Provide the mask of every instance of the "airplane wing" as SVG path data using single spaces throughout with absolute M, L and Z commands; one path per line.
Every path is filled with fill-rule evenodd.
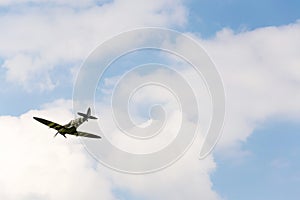
M 66 128 L 65 127 L 61 125 L 54 122 L 48 121 L 48 120 L 36 117 L 33 117 L 34 119 L 43 124 L 58 131 L 63 131 L 61 130 Z
M 75 132 L 69 132 L 67 127 L 66 129 L 66 127 L 61 125 L 54 122 L 48 121 L 48 120 L 36 117 L 33 117 L 34 119 L 43 124 L 60 132 L 60 133 L 64 132 L 62 133 L 66 132 L 66 134 L 75 135 L 84 137 L 95 138 L 101 138 L 100 136 L 84 132 L 77 131 L 77 133 Z
M 102 138 L 100 136 L 89 133 L 78 131 L 77 132 L 78 136 L 86 137 L 93 138 L 100 138 L 98 139 Z

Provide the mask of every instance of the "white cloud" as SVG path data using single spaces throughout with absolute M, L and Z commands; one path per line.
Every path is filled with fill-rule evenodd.
M 114 84 L 118 82 L 121 77 L 106 78 L 105 81 L 107 88 L 103 88 L 104 98 L 100 102 L 96 102 L 97 116 L 100 116 L 100 123 L 103 134 L 113 145 L 127 152 L 140 154 L 156 152 L 173 142 L 174 138 L 182 124 L 194 124 L 195 122 L 182 117 L 178 103 L 172 94 L 166 91 L 166 88 L 159 86 L 143 87 L 135 92 L 131 99 L 127 99 L 126 91 L 141 86 L 140 82 L 147 83 L 151 80 L 163 84 L 171 86 L 171 89 L 184 87 L 182 81 L 173 73 L 165 69 L 158 69 L 149 73 L 137 73 L 131 72 L 120 87 L 120 94 L 116 96 L 117 105 L 121 105 L 121 102 L 133 101 L 133 107 L 140 111 L 145 111 L 147 116 L 147 111 L 154 104 L 158 104 L 162 105 L 168 114 L 166 125 L 158 136 L 145 140 L 137 140 L 127 136 L 119 130 L 112 116 L 110 96 L 113 89 Z M 199 160 L 200 145 L 203 137 L 200 133 L 208 128 L 204 122 L 209 120 L 206 115 L 202 117 L 201 126 L 196 140 L 192 146 L 180 160 L 163 170 L 152 174 L 136 175 L 123 174 L 111 171 L 110 176 L 114 184 L 115 188 L 126 191 L 139 199 L 173 199 L 177 200 L 184 199 L 205 199 L 216 200 L 221 198 L 218 195 L 212 188 L 212 183 L 210 179 L 210 175 L 214 170 L 216 166 L 212 156 L 207 157 L 205 160 Z M 207 110 L 208 105 L 203 103 L 209 96 L 203 82 L 197 78 L 189 81 L 194 84 L 195 91 L 201 102 L 199 105 L 201 111 Z M 188 107 L 191 106 L 190 99 L 185 98 L 181 103 Z M 109 151 L 103 157 L 108 156 L 112 161 L 115 156 L 113 151 Z M 191 77 L 189 71 L 182 71 L 178 73 L 187 78 Z M 101 155 L 100 149 L 93 148 L 92 153 L 95 155 Z M 142 113 L 138 113 L 133 112 L 133 117 Z M 145 116 L 136 116 L 145 119 Z M 146 163 L 139 163 L 142 166 Z M 123 161 L 117 159 L 119 163 Z M 186 114 L 190 111 L 185 110 Z M 120 116 L 121 112 L 116 114 Z M 203 95 L 204 92 L 207 96 Z M 163 159 L 164 157 L 156 160 Z
M 60 6 L 60 1 L 55 1 L 53 6 L 47 5 L 48 1 L 43 2 L 37 5 L 33 4 L 29 5 L 25 4 L 32 1 L 21 1 L 22 6 L 17 6 L 15 9 L 9 8 L 5 12 L 1 14 L 0 23 L 1 28 L 0 39 L 0 57 L 4 62 L 3 66 L 7 71 L 7 81 L 13 82 L 24 86 L 25 89 L 53 89 L 56 83 L 55 77 L 49 75 L 54 69 L 61 68 L 65 66 L 78 66 L 96 46 L 110 37 L 123 31 L 144 26 L 161 26 L 165 27 L 180 26 L 184 24 L 186 20 L 186 12 L 184 7 L 180 1 L 142 1 L 133 0 L 129 1 L 120 1 L 106 2 L 99 6 L 98 2 L 91 1 L 87 7 L 81 6 L 74 8 L 72 1 L 67 1 L 61 2 L 66 6 Z M 6 5 L 14 4 L 12 1 L 6 1 L 1 4 Z M 44 84 L 44 79 L 48 79 L 48 84 Z M 77 1 L 81 5 L 81 1 Z
M 99 199 L 99 197 L 111 200 L 115 199 L 111 191 L 111 184 L 101 169 L 94 169 L 94 160 L 89 157 L 83 147 L 76 138 L 69 137 L 67 141 L 64 137 L 57 136 L 54 140 L 53 135 L 54 132 L 33 120 L 32 116 L 44 116 L 62 123 L 66 122 L 71 118 L 70 107 L 70 103 L 65 101 L 59 101 L 51 106 L 51 109 L 41 110 L 33 110 L 18 117 L 0 116 L 0 130 L 2 134 L 0 144 L 0 184 L 1 188 L 0 195 L 1 199 L 15 200 L 24 199 L 47 199 L 51 200 L 60 199 Z M 60 105 L 54 108 L 53 105 Z
M 54 89 L 56 84 L 52 82 L 50 75 L 46 72 L 48 71 L 42 71 L 41 68 L 43 68 L 47 67 L 48 63 L 42 63 L 46 61 L 39 58 L 33 58 L 30 56 L 22 54 L 17 54 L 11 59 L 9 59 L 5 60 L 2 66 L 6 69 L 7 69 L 6 78 L 9 82 L 13 83 L 15 82 L 23 84 L 24 87 L 29 91 L 31 91 L 35 89 L 38 89 L 42 91 L 51 89 L 50 90 Z M 34 87 L 33 84 L 28 84 L 35 81 L 36 79 L 37 81 Z M 42 77 L 43 79 L 38 78 L 36 77 Z M 52 65 L 51 68 L 53 67 Z
M 300 32 L 300 21 L 292 24 L 278 27 L 267 27 L 240 33 L 234 33 L 231 30 L 225 29 L 217 33 L 216 37 L 210 40 L 201 40 L 220 72 L 224 82 L 227 99 L 227 117 L 222 138 L 217 147 L 221 148 L 230 146 L 235 148 L 239 148 L 239 143 L 246 140 L 253 130 L 269 119 L 275 118 L 295 120 L 299 119 L 300 115 L 300 95 L 299 91 L 300 85 L 300 50 L 300 42 L 299 38 Z
M 290 25 L 279 27 L 270 27 L 234 34 L 231 30 L 225 29 L 217 34 L 215 38 L 205 41 L 197 38 L 205 47 L 216 64 L 224 81 L 227 97 L 227 117 L 222 138 L 217 146 L 218 152 L 224 156 L 228 156 L 237 160 L 252 153 L 248 151 L 243 152 L 240 148 L 242 142 L 246 141 L 252 131 L 267 120 L 275 117 L 280 118 L 299 119 L 300 115 L 300 108 L 299 103 L 300 97 L 297 91 L 300 87 L 300 77 L 297 68 L 300 62 L 300 56 L 297 50 L 300 46 L 298 38 L 300 31 L 300 23 L 295 23 Z M 220 198 L 211 188 L 210 174 L 215 167 L 215 163 L 210 155 L 203 163 L 194 160 L 199 152 L 199 149 L 192 150 L 177 163 L 166 170 L 157 173 L 144 176 L 135 176 L 117 175 L 113 176 L 116 185 L 137 195 L 146 199 L 187 198 L 199 198 L 216 199 Z M 198 79 L 192 71 L 180 71 L 192 82 Z M 139 100 L 143 100 L 153 98 L 153 94 L 142 93 L 143 94 Z M 111 81 L 116 81 L 114 76 L 112 80 L 107 80 L 111 88 Z M 185 47 L 181 43 L 176 48 Z M 158 76 L 163 74 L 157 74 L 153 73 L 153 76 Z M 198 174 L 200 179 L 194 179 Z M 130 82 L 127 82 L 127 86 L 130 87 Z M 202 184 L 205 189 L 201 190 Z M 169 192 L 174 190 L 174 194 Z M 110 128 L 111 132 L 115 131 Z
M 210 174 L 214 171 L 216 166 L 211 155 L 204 160 L 198 160 L 199 152 L 198 146 L 194 146 L 184 157 L 173 165 L 164 170 L 152 174 L 140 175 L 113 174 L 112 176 L 115 184 L 115 186 L 127 191 L 140 199 L 154 199 L 158 200 L 169 199 L 179 200 L 186 199 L 203 199 L 216 200 L 220 198 L 216 192 L 212 188 L 213 184 L 210 179 Z
M 31 111 L 19 117 L 1 117 L 0 122 L 2 125 L 0 131 L 5 132 L 9 129 L 13 138 L 4 138 L 4 141 L 13 141 L 5 144 L 11 144 L 18 137 L 17 148 L 8 148 L 12 145 L 0 145 L 6 158 L 1 162 L 8 163 L 7 168 L 3 167 L 0 171 L 7 173 L 7 176 L 0 176 L 3 188 L 7 188 L 5 193 L 0 193 L 7 198 L 12 198 L 19 199 L 25 197 L 31 197 L 55 199 L 63 198 L 68 199 L 96 198 L 113 199 L 112 189 L 124 189 L 136 196 L 143 199 L 170 199 L 199 198 L 215 200 L 220 198 L 212 189 L 212 183 L 209 176 L 216 167 L 212 155 L 203 161 L 198 161 L 199 145 L 195 145 L 188 151 L 182 159 L 170 167 L 162 171 L 152 174 L 135 176 L 117 173 L 107 169 L 103 166 L 92 162 L 76 139 L 69 138 L 68 140 L 58 136 L 55 140 L 49 134 L 50 130 L 34 121 L 31 117 L 34 115 L 46 118 L 61 123 L 66 123 L 72 116 L 69 110 L 72 102 L 61 100 L 44 105 L 42 111 Z M 123 148 L 132 147 L 130 151 L 145 150 L 145 152 L 156 150 L 167 143 L 172 141 L 173 136 L 180 123 L 193 123 L 191 122 L 179 122 L 176 116 L 179 109 L 176 101 L 171 99 L 170 94 L 162 94 L 161 88 L 150 88 L 141 88 L 141 92 L 137 92 L 134 100 L 137 105 L 146 101 L 150 104 L 157 101 L 165 102 L 166 109 L 170 112 L 172 117 L 168 118 L 167 134 L 152 141 L 140 144 L 120 139 L 120 132 L 111 127 L 114 123 L 108 120 L 110 113 L 106 110 L 111 106 L 105 105 L 100 109 L 101 123 L 109 127 L 106 130 L 112 138 L 114 144 L 118 145 L 123 144 Z M 180 87 L 181 82 L 174 80 L 176 76 L 175 77 L 163 70 L 159 70 L 146 76 L 148 80 L 154 77 L 161 80 L 173 80 L 173 87 Z M 18 192 L 13 194 L 9 183 L 6 179 L 20 183 L 14 187 Z M 126 82 L 126 86 L 130 87 L 136 82 L 135 79 L 145 78 L 145 74 L 141 77 L 136 74 L 133 78 L 132 82 Z M 204 92 L 205 88 L 203 84 L 198 84 L 198 91 Z M 108 86 L 111 87 L 112 82 L 117 81 L 114 76 L 111 80 L 107 79 Z M 16 164 L 20 158 L 26 159 L 25 164 Z M 203 136 L 199 135 L 195 143 L 200 145 L 200 141 Z M 57 186 L 56 182 L 62 184 L 61 188 L 53 192 Z M 72 193 L 77 184 L 82 189 Z M 15 158 L 11 164 L 7 159 L 12 156 Z M 19 150 L 25 148 L 27 149 L 19 155 Z M 25 135 L 21 133 L 30 131 L 30 134 Z M 15 124 L 14 129 L 10 129 L 11 124 Z M 18 173 L 11 175 L 12 171 L 18 171 Z M 157 92 L 163 95 L 152 95 Z M 28 186 L 24 186 L 29 179 Z M 180 102 L 187 104 L 189 102 Z M 45 179 L 48 183 L 44 183 Z
M 75 1 L 69 0 L 0 0 L 0 6 L 12 6 L 25 5 L 29 3 L 34 4 L 42 5 L 44 4 L 50 6 L 62 6 L 79 7 L 87 7 L 93 5 L 98 2 L 99 4 L 106 1 L 85 0 L 73 0 Z
M 0 185 L 2 189 L 0 192 L 0 197 L 4 199 L 47 199 L 51 200 L 60 199 L 97 199 L 101 198 L 111 200 L 118 199 L 118 193 L 112 192 L 119 189 L 128 191 L 141 199 L 163 199 L 170 198 L 175 199 L 191 198 L 218 199 L 218 195 L 212 190 L 212 184 L 209 176 L 216 167 L 211 155 L 207 159 L 200 161 L 197 159 L 199 148 L 195 146 L 187 152 L 184 158 L 169 168 L 154 174 L 142 175 L 138 176 L 118 173 L 107 168 L 100 164 L 95 162 L 85 150 L 77 138 L 70 136 L 66 139 L 58 135 L 54 140 L 53 136 L 55 131 L 39 123 L 32 119 L 33 115 L 49 119 L 62 124 L 67 123 L 73 116 L 71 112 L 72 101 L 58 100 L 44 105 L 41 110 L 32 110 L 18 117 L 4 116 L 0 116 L 0 130 L 3 134 L 0 143 L 0 162 L 5 163 L 0 166 Z M 101 120 L 105 122 L 107 115 L 104 108 L 101 112 Z
M 158 151 L 173 141 L 183 123 L 197 123 L 188 120 L 182 116 L 182 113 L 190 117 L 194 111 L 198 109 L 199 113 L 197 113 L 200 123 L 199 130 L 200 137 L 204 137 L 203 133 L 207 132 L 211 114 L 210 115 L 211 106 L 210 97 L 204 82 L 198 75 L 194 76 L 195 71 L 190 71 L 185 68 L 174 73 L 166 68 L 162 67 L 147 73 L 148 68 L 146 66 L 146 71 L 139 75 L 140 70 L 128 72 L 125 77 L 111 77 L 104 80 L 105 84 L 101 91 L 98 91 L 96 95 L 100 92 L 103 94 L 103 97 L 96 107 L 99 112 L 98 115 L 106 117 L 101 118 L 101 127 L 104 133 L 109 140 L 121 149 L 133 153 L 146 153 Z M 158 135 L 150 139 L 144 140 L 134 140 L 121 132 L 116 124 L 116 119 L 112 115 L 128 115 L 122 109 L 124 101 L 128 107 L 128 112 L 134 124 L 150 123 L 147 120 L 153 117 L 150 113 L 152 106 L 159 105 L 163 108 L 166 116 L 166 120 L 162 130 Z M 113 104 L 114 108 L 114 114 L 111 109 L 111 101 L 112 97 L 116 103 Z M 132 131 L 131 127 L 125 127 L 127 123 L 118 122 L 125 128 L 129 128 L 129 132 Z M 195 98 L 198 104 L 196 106 L 192 103 L 191 98 Z M 193 89 L 193 97 L 189 96 L 189 89 Z M 131 93 L 130 98 L 126 95 L 129 90 Z M 180 77 L 183 76 L 186 82 L 184 82 Z M 114 88 L 118 82 L 118 89 Z M 157 85 L 152 83 L 159 83 L 162 85 Z M 111 96 L 114 91 L 114 97 Z M 186 96 L 183 99 L 181 95 Z M 198 147 L 199 152 L 201 147 Z M 184 89 L 180 91 L 179 88 Z M 154 130 L 151 128 L 150 132 Z M 198 143 L 199 146 L 202 144 Z
M 72 116 L 69 101 L 46 105 L 42 111 L 31 111 L 19 117 L 0 116 L 0 132 L 4 133 L 0 142 L 0 162 L 5 164 L 0 165 L 0 199 L 7 199 L 85 199 L 116 199 L 110 190 L 119 187 L 145 199 L 220 199 L 213 190 L 210 175 L 216 167 L 212 155 L 202 161 L 197 160 L 199 149 L 195 146 L 178 162 L 169 168 L 158 173 L 140 176 L 132 176 L 115 173 L 105 169 L 102 165 L 97 165 L 90 159 L 76 139 L 52 138 L 49 130 L 32 120 L 32 116 L 36 115 L 60 122 L 67 122 Z M 57 82 L 47 73 L 66 65 L 78 65 L 95 46 L 109 37 L 122 31 L 141 26 L 174 26 L 184 24 L 186 19 L 185 9 L 179 1 L 129 1 L 116 1 L 95 7 L 95 2 L 90 1 L 90 6 L 84 6 L 81 2 L 65 1 L 61 3 L 55 2 L 53 7 L 28 7 L 23 0 L 21 6 L 3 14 L 0 19 L 0 57 L 5 60 L 2 66 L 7 70 L 6 77 L 8 81 L 23 85 L 27 88 L 53 89 Z M 300 113 L 300 80 L 299 65 L 300 61 L 299 48 L 300 23 L 298 22 L 287 26 L 263 28 L 235 34 L 231 30 L 225 29 L 218 33 L 214 39 L 204 41 L 200 39 L 216 64 L 224 80 L 227 96 L 227 118 L 222 139 L 218 144 L 218 148 L 239 147 L 239 143 L 246 140 L 256 127 L 269 118 L 276 117 L 299 119 Z M 15 5 L 10 1 L 2 1 L 0 5 Z M 191 79 L 194 73 L 184 71 Z M 226 153 L 235 152 L 230 148 Z M 141 99 L 147 99 L 146 95 Z M 239 152 L 238 155 L 246 155 Z

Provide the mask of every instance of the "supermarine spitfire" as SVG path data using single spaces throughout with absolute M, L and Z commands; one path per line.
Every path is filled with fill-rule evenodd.
M 43 124 L 47 126 L 56 130 L 57 130 L 57 133 L 53 136 L 55 137 L 58 133 L 65 137 L 66 139 L 66 134 L 78 136 L 93 138 L 101 138 L 100 136 L 89 133 L 78 131 L 77 128 L 82 124 L 90 119 L 97 119 L 96 117 L 92 116 L 91 115 L 91 110 L 89 107 L 86 114 L 78 112 L 77 114 L 81 116 L 81 117 L 75 119 L 70 121 L 69 123 L 65 125 L 61 125 L 54 122 L 48 121 L 48 120 L 36 117 L 33 117 L 34 119 Z

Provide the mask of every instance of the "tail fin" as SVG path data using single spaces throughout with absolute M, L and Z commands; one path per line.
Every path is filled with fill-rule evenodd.
M 77 114 L 83 117 L 85 122 L 86 121 L 89 119 L 97 119 L 97 117 L 91 116 L 91 110 L 89 107 L 86 114 L 78 112 Z

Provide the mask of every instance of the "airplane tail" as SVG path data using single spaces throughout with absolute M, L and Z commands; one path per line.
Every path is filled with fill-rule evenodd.
M 86 114 L 78 112 L 77 114 L 83 117 L 84 119 L 84 121 L 88 121 L 88 119 L 98 119 L 96 117 L 92 116 L 91 115 L 91 110 L 89 107 Z

